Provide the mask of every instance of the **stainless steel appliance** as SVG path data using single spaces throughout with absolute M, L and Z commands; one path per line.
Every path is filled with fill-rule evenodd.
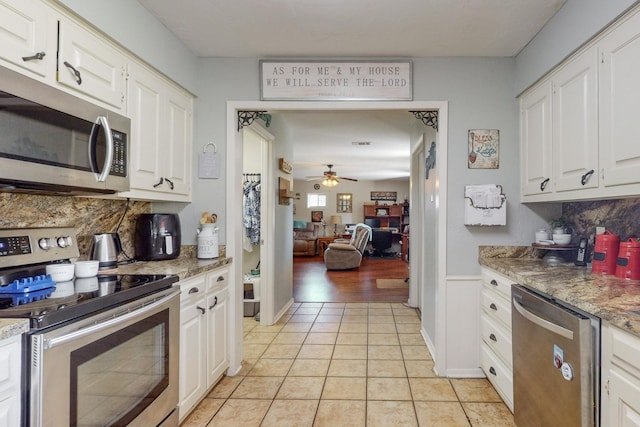
M 142 214 L 137 218 L 135 232 L 135 256 L 137 260 L 163 260 L 172 259 L 178 257 L 180 253 L 181 237 L 181 228 L 178 214 L 167 214 L 153 213 L 151 214 Z
M 518 427 L 565 426 L 599 426 L 600 378 L 600 319 L 536 291 L 520 285 L 512 285 L 513 378 L 514 388 L 514 418 Z
M 75 97 L 71 95 L 0 66 L 0 191 L 30 191 L 46 193 L 111 193 L 129 190 L 128 163 L 128 136 L 130 132 L 130 119 Z
M 23 338 L 22 402 L 23 406 L 22 424 L 28 426 L 93 425 L 178 426 L 179 291 L 172 286 L 179 279 L 175 276 L 153 275 L 103 275 L 66 282 L 53 283 L 45 273 L 45 265 L 53 261 L 65 261 L 78 256 L 77 242 L 73 228 L 42 228 L 38 229 L 0 229 L 0 318 L 29 318 L 31 329 Z
M 99 261 L 99 269 L 103 270 L 117 267 L 117 263 L 118 255 L 121 253 L 122 249 L 121 241 L 118 233 L 103 233 L 94 235 L 90 252 L 90 259 Z

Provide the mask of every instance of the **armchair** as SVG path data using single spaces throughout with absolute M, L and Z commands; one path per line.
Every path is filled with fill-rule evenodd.
M 324 259 L 327 270 L 343 270 L 356 268 L 360 265 L 364 251 L 371 236 L 371 228 L 364 224 L 357 224 L 350 241 L 348 243 L 336 242 L 330 244 L 324 253 Z
M 294 227 L 294 231 L 293 236 L 294 240 L 293 245 L 293 256 L 315 256 L 317 252 L 317 239 L 319 235 L 319 225 L 309 222 L 302 227 Z M 294 224 L 298 226 L 303 224 Z

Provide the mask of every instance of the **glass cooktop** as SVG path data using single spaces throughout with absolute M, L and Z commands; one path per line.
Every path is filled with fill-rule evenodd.
M 31 328 L 43 328 L 83 317 L 142 297 L 171 287 L 178 280 L 178 276 L 168 275 L 125 275 L 107 274 L 86 278 L 76 278 L 72 281 L 55 283 L 55 289 L 47 288 L 35 292 L 41 292 L 31 298 L 32 302 L 22 303 L 25 299 L 23 295 L 12 293 L 2 293 L 3 286 L 0 286 L 0 317 L 23 318 L 30 318 Z

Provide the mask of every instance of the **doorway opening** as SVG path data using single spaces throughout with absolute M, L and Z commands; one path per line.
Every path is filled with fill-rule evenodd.
M 406 112 L 420 110 L 439 111 L 440 124 L 437 136 L 439 165 L 437 172 L 439 179 L 436 191 L 437 206 L 433 230 L 421 230 L 422 235 L 415 235 L 413 227 L 411 231 L 412 246 L 415 241 L 428 239 L 436 258 L 429 263 L 435 266 L 428 276 L 436 278 L 434 283 L 424 283 L 424 278 L 416 275 L 419 269 L 412 267 L 423 261 L 423 254 L 413 251 L 410 261 L 410 292 L 409 305 L 421 308 L 423 301 L 417 297 L 426 293 L 416 291 L 417 286 L 434 288 L 436 293 L 444 296 L 444 289 L 446 266 L 446 192 L 438 190 L 446 187 L 446 157 L 448 104 L 444 101 L 382 102 L 324 102 L 320 103 L 294 102 L 231 101 L 227 103 L 227 184 L 226 202 L 227 210 L 226 237 L 227 253 L 236 260 L 231 267 L 231 283 L 240 283 L 242 279 L 242 265 L 237 261 L 242 259 L 242 247 L 241 194 L 238 190 L 241 186 L 243 157 L 242 134 L 237 128 L 238 111 L 267 111 L 271 113 L 278 111 L 317 111 L 394 110 Z M 261 270 L 270 269 L 276 273 L 271 283 L 263 283 L 261 294 L 271 296 L 273 318 L 277 319 L 293 302 L 291 285 L 292 281 L 292 213 L 290 208 L 288 211 L 269 212 L 267 222 L 274 226 L 273 243 L 274 253 L 272 266 L 261 265 Z M 236 345 L 231 346 L 231 368 L 239 368 L 242 355 L 242 333 L 243 303 L 242 286 L 235 286 L 231 297 L 232 313 L 232 334 Z M 412 203 L 411 214 L 412 218 L 420 218 L 423 208 Z M 423 186 L 412 170 L 411 184 L 413 196 L 414 186 Z M 262 178 L 275 182 L 275 175 Z M 440 316 L 436 305 L 436 318 Z M 271 164 L 275 163 L 275 158 L 271 158 Z M 277 146 L 277 138 L 273 146 Z

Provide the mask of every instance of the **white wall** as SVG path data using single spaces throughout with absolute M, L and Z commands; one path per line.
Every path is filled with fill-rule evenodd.
M 515 93 L 518 94 L 524 90 L 580 46 L 601 30 L 616 17 L 637 1 L 633 0 L 619 0 L 613 1 L 591 0 L 568 0 L 565 4 L 526 47 L 517 55 L 516 60 Z

